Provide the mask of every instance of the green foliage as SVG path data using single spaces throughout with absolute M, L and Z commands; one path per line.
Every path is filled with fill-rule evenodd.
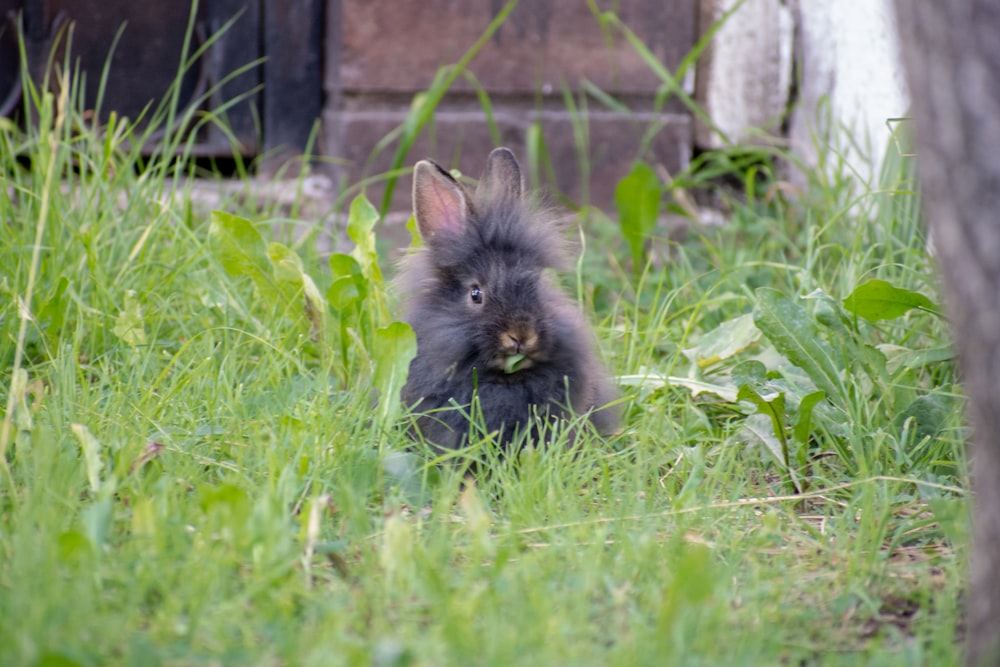
M 634 273 L 638 276 L 646 266 L 646 256 L 645 245 L 657 222 L 663 193 L 663 189 L 659 178 L 650 166 L 642 162 L 636 162 L 628 175 L 617 184 L 615 192 L 615 201 L 623 236 L 631 250 Z
M 755 323 L 779 353 L 804 371 L 817 386 L 832 396 L 844 395 L 841 384 L 841 372 L 844 367 L 844 361 L 834 348 L 820 336 L 817 323 L 801 306 L 780 292 L 769 288 L 761 288 L 756 291 L 756 301 L 753 313 Z
M 377 329 L 373 340 L 371 354 L 375 361 L 375 385 L 379 390 L 380 402 L 378 411 L 379 421 L 383 428 L 390 428 L 396 423 L 400 415 L 400 392 L 406 382 L 409 366 L 417 351 L 415 334 L 410 326 L 401 322 L 393 322 L 388 325 Z
M 937 307 L 925 296 L 917 292 L 896 287 L 883 280 L 873 279 L 860 285 L 844 299 L 843 305 L 846 310 L 858 316 L 874 322 L 884 319 L 896 319 L 912 309 L 919 308 L 937 313 Z
M 220 211 L 213 211 L 208 233 L 208 247 L 226 273 L 234 277 L 244 276 L 251 279 L 258 296 L 255 300 L 270 315 L 281 314 L 297 323 L 303 335 L 297 341 L 310 340 L 317 355 L 324 360 L 323 367 L 334 375 L 342 386 L 361 387 L 370 376 L 379 395 L 378 422 L 381 428 L 389 428 L 400 416 L 399 393 L 405 381 L 410 362 L 416 353 L 416 340 L 411 328 L 404 323 L 390 321 L 384 282 L 375 247 L 374 228 L 378 219 L 377 210 L 360 194 L 351 205 L 347 233 L 356 245 L 350 254 L 332 254 L 329 261 L 332 280 L 324 298 L 312 278 L 304 271 L 302 260 L 290 248 L 278 243 L 265 244 L 261 235 L 249 220 Z M 325 359 L 328 351 L 335 352 L 331 359 Z

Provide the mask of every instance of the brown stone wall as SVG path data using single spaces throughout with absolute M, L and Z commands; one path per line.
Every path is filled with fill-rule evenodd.
M 615 27 L 604 27 L 583 0 L 523 0 L 472 61 L 467 69 L 488 93 L 502 142 L 524 156 L 527 129 L 537 123 L 542 129 L 557 181 L 547 186 L 581 204 L 588 193 L 591 203 L 610 208 L 615 184 L 639 155 L 675 171 L 687 164 L 692 144 L 692 120 L 675 97 L 657 111 L 653 102 L 660 80 Z M 403 122 L 415 94 L 428 88 L 439 68 L 458 62 L 504 6 L 502 0 L 330 0 L 327 12 L 327 59 L 325 85 L 328 103 L 324 116 L 324 154 L 344 159 L 342 174 L 348 184 L 388 170 L 397 144 L 370 160 L 377 143 Z M 434 120 L 407 155 L 406 166 L 426 156 L 476 177 L 494 141 L 470 79 L 461 76 L 437 109 Z M 690 0 L 598 0 L 600 10 L 615 8 L 619 17 L 672 72 L 697 39 L 697 3 Z M 593 97 L 585 101 L 587 113 L 574 118 L 564 102 L 565 91 L 571 91 L 578 105 L 585 80 L 619 99 L 632 113 L 609 110 Z M 409 178 L 398 183 L 393 209 L 404 210 L 409 206 Z M 643 155 L 641 141 L 650 126 L 660 127 Z M 372 201 L 381 201 L 381 187 L 367 189 Z M 579 173 L 583 155 L 589 163 L 589 176 Z

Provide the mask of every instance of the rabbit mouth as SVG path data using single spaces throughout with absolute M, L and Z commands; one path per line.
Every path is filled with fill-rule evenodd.
M 505 355 L 503 358 L 503 369 L 506 374 L 511 374 L 523 369 L 530 367 L 532 364 L 532 360 L 523 353 L 517 353 L 512 355 Z
M 534 357 L 537 351 L 538 341 L 537 333 L 530 327 L 507 330 L 501 333 L 498 342 L 498 352 L 492 361 L 491 366 L 509 375 L 531 367 L 535 361 Z
M 499 353 L 490 360 L 488 366 L 492 369 L 506 375 L 511 375 L 525 370 L 533 366 L 536 362 L 531 357 L 523 353 L 505 354 Z

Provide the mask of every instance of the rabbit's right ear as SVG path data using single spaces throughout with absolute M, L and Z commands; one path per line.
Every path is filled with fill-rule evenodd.
M 414 212 L 420 233 L 425 242 L 429 242 L 433 237 L 442 232 L 450 234 L 462 234 L 469 215 L 469 206 L 463 189 L 450 174 L 433 162 L 424 160 L 417 163 L 414 170 L 413 192 Z
M 488 157 L 486 169 L 477 187 L 477 196 L 483 196 L 495 200 L 517 201 L 521 198 L 523 187 L 521 171 L 517 159 L 509 149 L 501 147 L 493 150 Z

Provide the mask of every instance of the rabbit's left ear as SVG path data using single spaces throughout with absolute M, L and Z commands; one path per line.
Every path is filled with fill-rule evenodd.
M 485 172 L 477 187 L 477 195 L 485 194 L 488 199 L 504 199 L 515 201 L 521 199 L 523 187 L 521 171 L 517 160 L 514 155 L 509 149 L 501 147 L 493 150 L 489 155 Z
M 460 234 L 464 231 L 469 214 L 469 206 L 463 189 L 450 174 L 433 162 L 424 160 L 417 163 L 414 170 L 413 193 L 414 213 L 421 236 L 427 243 L 439 233 Z

